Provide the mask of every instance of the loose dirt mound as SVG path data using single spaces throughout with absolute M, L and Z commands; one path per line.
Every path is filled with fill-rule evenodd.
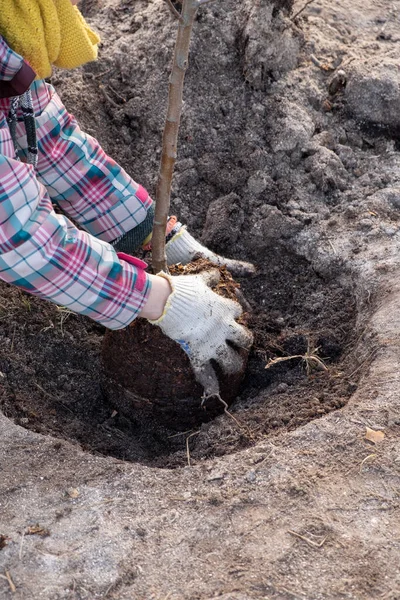
M 173 196 L 173 211 L 214 250 L 258 264 L 257 275 L 239 282 L 252 310 L 250 325 L 256 340 L 241 393 L 227 414 L 188 432 L 125 417 L 106 402 L 101 385 L 100 351 L 105 330 L 88 321 L 0 284 L 0 407 L 9 420 L 0 417 L 1 472 L 0 559 L 6 579 L 0 578 L 0 595 L 10 596 L 15 583 L 17 598 L 143 598 L 247 600 L 251 598 L 365 599 L 399 597 L 398 550 L 398 371 L 400 326 L 398 277 L 400 160 L 398 152 L 398 13 L 393 2 L 313 1 L 293 21 L 276 3 L 227 0 L 202 7 L 195 25 Z M 154 191 L 175 25 L 162 1 L 105 0 L 84 6 L 103 39 L 100 61 L 73 73 L 56 73 L 52 79 L 64 101 L 90 133 L 142 184 Z M 374 445 L 364 439 L 366 427 L 386 433 L 383 441 Z M 26 534 L 37 523 L 51 535 Z M 296 1 L 292 15 L 304 7 Z

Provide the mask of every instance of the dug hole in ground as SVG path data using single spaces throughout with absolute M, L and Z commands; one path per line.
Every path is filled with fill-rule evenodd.
M 400 599 L 399 547 L 400 297 L 398 270 L 400 238 L 400 33 L 400 2 L 372 0 L 291 2 L 221 0 L 201 8 L 194 28 L 172 202 L 173 211 L 214 251 L 258 264 L 257 275 L 239 282 L 252 310 L 249 324 L 256 338 L 240 394 L 227 413 L 186 432 L 126 416 L 115 410 L 104 396 L 100 355 L 105 329 L 3 284 L 0 288 L 0 598 L 25 599 L 150 599 L 154 600 L 341 599 Z M 153 192 L 158 168 L 169 71 L 176 25 L 162 0 L 105 0 L 82 5 L 103 40 L 99 61 L 73 73 L 55 73 L 52 80 L 67 107 L 133 177 Z M 264 368 L 271 359 L 294 357 L 271 365 Z

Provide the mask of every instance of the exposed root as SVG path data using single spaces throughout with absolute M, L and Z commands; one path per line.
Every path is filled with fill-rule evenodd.
M 246 436 L 250 439 L 255 439 L 250 429 L 242 425 L 239 421 L 228 409 L 228 405 L 222 398 L 219 393 L 217 394 L 203 395 L 202 400 L 201 406 L 210 398 L 215 398 L 224 405 L 224 413 L 232 419 L 240 430 L 244 432 Z
M 315 368 L 320 369 L 318 370 L 328 371 L 328 368 L 325 363 L 317 354 L 319 348 L 312 349 L 308 348 L 307 352 L 303 354 L 300 354 L 283 357 L 277 357 L 273 359 L 270 359 L 264 369 L 268 369 L 277 364 L 283 362 L 296 359 L 300 359 L 305 362 L 306 366 L 307 375 L 310 375 L 311 371 Z

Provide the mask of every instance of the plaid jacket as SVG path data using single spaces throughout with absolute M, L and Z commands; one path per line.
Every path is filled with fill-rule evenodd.
M 52 87 L 42 81 L 35 81 L 31 88 L 37 124 L 38 148 L 39 153 L 37 170 L 23 162 L 26 140 L 23 122 L 17 124 L 17 141 L 23 161 L 15 160 L 15 151 L 7 122 L 9 99 L 0 99 L 0 278 L 42 298 L 50 300 L 75 312 L 86 315 L 111 329 L 123 328 L 135 318 L 145 302 L 150 288 L 149 278 L 142 268 L 119 259 L 114 249 L 109 243 L 141 223 L 145 218 L 152 201 L 145 189 L 136 183 L 111 159 L 103 151 L 96 140 L 81 131 L 75 119 L 66 110 Z M 11 80 L 22 64 L 22 58 L 14 53 L 0 36 L 0 80 Z M 68 215 L 79 224 L 78 228 L 64 215 Z M 63 214 L 55 214 L 54 205 L 60 208 Z

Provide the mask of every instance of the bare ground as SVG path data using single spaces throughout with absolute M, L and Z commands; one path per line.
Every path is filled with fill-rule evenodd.
M 313 1 L 294 22 L 265 3 L 226 1 L 203 8 L 195 28 L 173 202 L 175 211 L 215 250 L 257 262 L 258 274 L 240 285 L 253 310 L 250 325 L 257 338 L 241 393 L 228 414 L 188 431 L 145 418 L 116 414 L 104 392 L 100 355 L 104 331 L 96 325 L 2 285 L 0 289 L 0 450 L 0 597 L 60 599 L 102 598 L 171 600 L 190 599 L 400 599 L 399 550 L 399 342 L 400 328 L 398 270 L 400 188 L 398 32 L 400 2 Z M 57 73 L 53 79 L 64 100 L 82 123 L 129 172 L 151 190 L 154 186 L 174 25 L 161 2 L 106 1 L 88 11 L 103 37 L 102 61 L 72 74 Z M 310 352 L 323 359 L 328 370 L 307 370 L 305 360 L 290 360 L 264 370 L 267 360 Z M 386 435 L 377 444 L 365 438 L 367 426 Z M 296 2 L 292 15 L 304 5 Z

